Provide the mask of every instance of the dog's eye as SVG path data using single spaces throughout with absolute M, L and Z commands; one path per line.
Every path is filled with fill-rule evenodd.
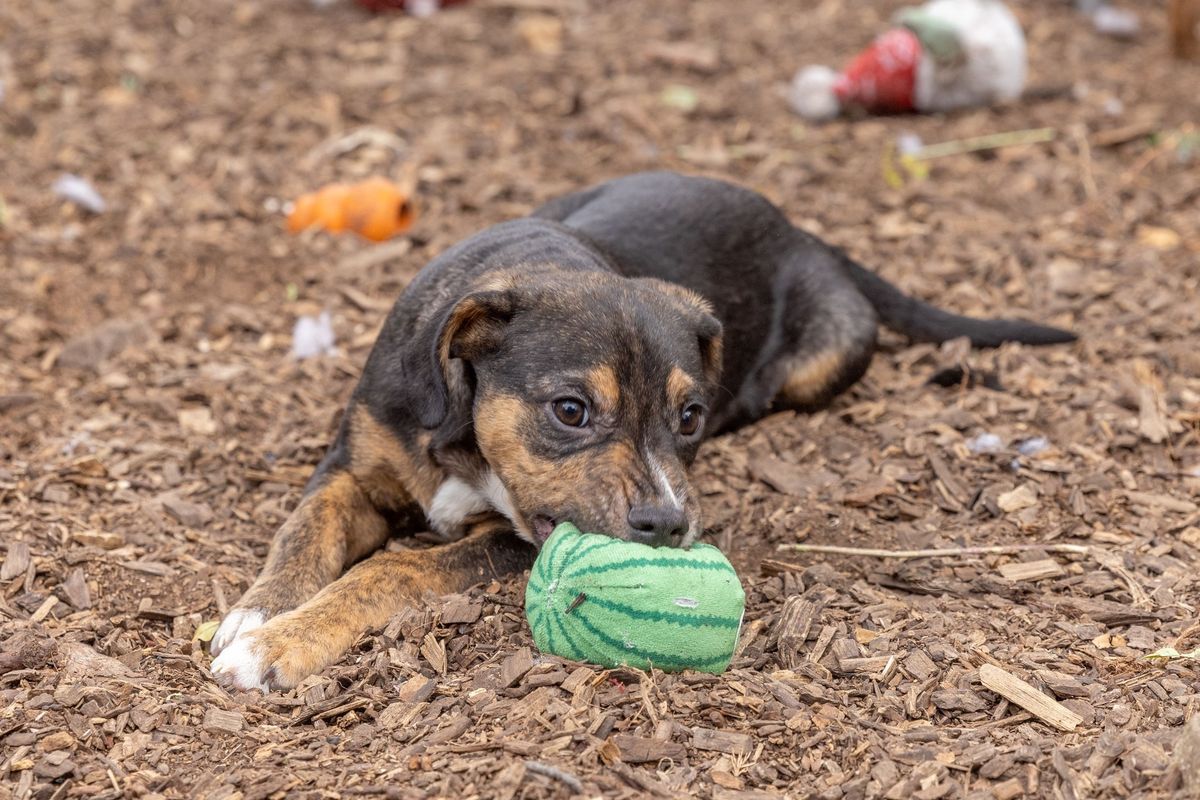
M 703 415 L 703 409 L 698 405 L 693 404 L 688 406 L 681 411 L 679 433 L 684 436 L 692 436 L 699 430 Z
M 553 401 L 553 411 L 559 422 L 570 427 L 580 428 L 586 427 L 589 422 L 589 415 L 586 404 L 577 398 L 561 398 Z

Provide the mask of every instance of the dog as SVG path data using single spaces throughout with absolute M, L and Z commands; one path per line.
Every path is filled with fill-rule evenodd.
M 657 546 L 688 547 L 703 530 L 697 499 L 686 474 L 704 437 L 738 428 L 776 410 L 818 410 L 862 376 L 872 356 L 880 323 L 916 341 L 938 342 L 964 336 L 981 348 L 1012 341 L 1039 345 L 1073 341 L 1068 331 L 1015 320 L 981 320 L 948 313 L 906 295 L 841 252 L 793 226 L 771 202 L 750 190 L 723 181 L 662 172 L 631 175 L 552 201 L 528 217 L 493 226 L 445 251 L 418 274 L 390 311 L 345 412 L 336 438 L 271 547 L 261 574 L 225 618 L 212 642 L 213 676 L 237 689 L 285 689 L 336 660 L 362 634 L 429 592 L 447 594 L 528 568 L 557 523 L 569 520 L 584 529 Z M 390 536 L 432 529 L 447 541 L 432 548 L 377 553 Z

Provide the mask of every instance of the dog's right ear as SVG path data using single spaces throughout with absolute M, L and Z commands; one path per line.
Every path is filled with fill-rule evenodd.
M 505 329 L 515 312 L 515 298 L 513 289 L 475 291 L 446 305 L 406 348 L 403 371 L 408 404 L 422 426 L 426 428 L 437 428 L 453 410 L 461 410 L 469 417 L 474 388 L 470 377 L 459 362 L 469 362 L 495 349 L 502 341 Z

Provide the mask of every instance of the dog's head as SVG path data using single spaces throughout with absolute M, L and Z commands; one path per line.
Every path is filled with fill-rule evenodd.
M 472 427 L 476 446 L 506 491 L 506 513 L 523 536 L 540 545 L 560 521 L 571 521 L 584 530 L 657 545 L 688 546 L 701 531 L 699 505 L 685 475 L 705 432 L 706 416 L 721 371 L 721 326 L 704 300 L 684 288 L 652 279 L 631 279 L 605 273 L 524 270 L 489 276 L 472 291 L 449 305 L 432 333 L 429 387 L 418 409 L 426 427 Z

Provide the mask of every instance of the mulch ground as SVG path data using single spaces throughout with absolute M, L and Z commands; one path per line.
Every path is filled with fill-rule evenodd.
M 65 0 L 0 6 L 0 621 L 0 798 L 547 797 L 862 798 L 1167 797 L 1199 757 L 1197 661 L 1146 657 L 1161 648 L 1196 649 L 1200 543 L 1200 151 L 1196 98 L 1200 68 L 1168 61 L 1161 3 L 1136 2 L 1144 32 L 1130 43 L 1100 37 L 1066 2 L 1020 2 L 1038 98 L 1004 109 L 805 125 L 786 110 L 782 89 L 802 62 L 841 63 L 882 27 L 897 3 L 526 0 L 469 4 L 422 20 L 288 1 Z M 965 313 L 1015 313 L 1078 329 L 1078 345 L 1043 349 L 910 346 L 891 336 L 863 382 L 821 414 L 776 416 L 704 446 L 696 471 L 712 539 L 731 554 L 747 588 L 747 622 L 732 670 L 720 677 L 600 670 L 533 653 L 521 608 L 523 584 L 483 586 L 405 613 L 292 693 L 230 695 L 212 683 L 198 628 L 221 615 L 255 576 L 269 541 L 325 447 L 387 307 L 424 262 L 459 238 L 589 181 L 656 166 L 731 177 L 762 190 L 805 227 L 841 245 L 911 292 Z M 415 168 L 422 217 L 410 236 L 384 245 L 283 231 L 280 203 L 333 179 Z M 1057 131 L 1053 142 L 935 160 L 922 180 L 888 155 L 902 132 L 934 142 L 1045 125 Z M 796 552 L 795 543 L 897 550 L 1027 544 L 1018 554 L 906 559 Z M 330 309 L 340 353 L 297 363 L 288 356 L 295 319 Z M 54 197 L 49 186 L 64 171 L 92 180 L 109 205 L 94 217 Z M 1063 729 L 994 690 L 996 675 L 1029 683 Z

